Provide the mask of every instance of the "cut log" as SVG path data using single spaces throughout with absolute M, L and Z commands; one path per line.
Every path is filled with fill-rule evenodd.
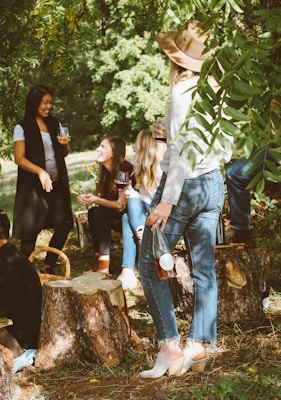
M 218 288 L 218 324 L 225 324 L 238 323 L 242 326 L 248 327 L 265 322 L 267 319 L 263 310 L 262 301 L 265 280 L 269 267 L 269 254 L 263 249 L 248 249 L 241 246 L 235 246 L 217 246 L 216 250 L 215 259 L 216 272 Z M 177 278 L 170 281 L 170 285 L 175 307 L 180 318 L 186 319 L 191 318 L 193 298 L 193 289 L 192 274 L 190 270 L 189 261 L 186 250 L 175 253 L 176 260 Z
M 70 280 L 54 281 L 47 282 L 43 287 L 42 321 L 39 339 L 39 345 L 35 360 L 35 366 L 43 370 L 49 370 L 59 366 L 70 367 L 81 362 L 90 362 L 109 365 L 117 365 L 123 360 L 131 343 L 131 333 L 127 310 L 126 301 L 121 282 L 109 278 L 103 273 L 94 272 Z
M 20 388 L 16 385 L 14 381 L 13 364 L 13 356 L 11 351 L 4 346 L 0 345 L 0 400 L 17 400 L 21 398 L 21 392 Z

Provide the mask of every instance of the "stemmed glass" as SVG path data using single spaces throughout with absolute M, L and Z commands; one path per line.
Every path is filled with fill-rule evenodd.
M 129 172 L 125 171 L 119 171 L 115 180 L 116 181 L 114 181 L 118 189 L 123 189 L 127 186 L 128 186 L 130 181 Z
M 164 124 L 164 117 L 158 117 L 156 121 L 155 128 L 154 126 L 153 132 L 153 136 L 156 141 L 162 143 L 166 143 L 167 137 L 167 133 Z

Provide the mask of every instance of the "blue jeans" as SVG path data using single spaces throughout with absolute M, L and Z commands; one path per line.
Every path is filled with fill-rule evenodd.
M 124 213 L 122 217 L 123 246 L 123 254 L 122 267 L 134 269 L 134 264 L 136 256 L 136 245 L 139 241 L 135 235 L 136 229 L 140 226 L 145 225 L 145 222 L 150 206 L 149 204 L 142 201 L 141 199 L 132 197 L 128 199 L 127 204 L 127 213 Z
M 261 149 L 255 151 L 249 160 L 242 158 L 236 161 L 226 169 L 226 180 L 228 195 L 230 218 L 230 224 L 232 228 L 239 230 L 248 230 L 252 229 L 251 216 L 251 193 L 246 188 L 251 181 L 260 171 L 268 169 L 263 161 L 264 160 L 274 161 L 268 150 L 269 144 Z M 252 167 L 257 163 L 256 167 L 250 172 L 246 172 Z
M 183 188 L 178 204 L 173 207 L 164 231 L 172 251 L 175 247 L 180 237 L 184 235 L 190 254 L 192 265 L 192 274 L 194 282 L 194 293 L 192 322 L 189 336 L 190 340 L 209 341 L 216 341 L 217 329 L 217 287 L 214 260 L 214 256 L 216 241 L 216 228 L 219 215 L 222 209 L 224 198 L 224 186 L 220 171 L 218 169 L 193 179 L 186 179 Z M 173 303 L 168 280 L 159 280 L 152 251 L 152 231 L 146 224 L 142 241 L 138 267 L 142 285 L 157 332 L 160 344 L 163 340 L 179 337 Z M 155 206 L 160 202 L 163 189 L 165 184 L 166 177 L 164 174 L 154 197 L 151 206 Z

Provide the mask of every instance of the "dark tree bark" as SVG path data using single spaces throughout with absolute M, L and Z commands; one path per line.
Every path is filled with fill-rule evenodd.
M 45 284 L 43 288 L 42 322 L 40 332 L 39 346 L 35 360 L 35 366 L 43 370 L 49 370 L 59 366 L 69 367 L 81 362 L 90 362 L 109 365 L 117 365 L 123 360 L 131 343 L 131 331 L 127 311 L 126 301 L 121 282 L 107 278 L 104 274 L 95 272 L 78 277 L 71 280 L 52 281 Z

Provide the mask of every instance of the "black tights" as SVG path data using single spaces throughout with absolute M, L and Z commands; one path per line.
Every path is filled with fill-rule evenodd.
M 53 247 L 59 250 L 61 250 L 64 245 L 68 235 L 73 226 L 73 221 L 71 213 L 66 209 L 65 204 L 65 198 L 62 186 L 59 182 L 53 182 L 53 190 L 49 193 L 44 194 L 45 199 L 48 205 L 49 210 L 48 214 L 46 218 L 46 226 L 54 228 L 54 232 L 49 244 L 49 247 Z M 21 245 L 20 249 L 23 254 L 28 258 L 34 249 L 35 247 L 38 231 L 33 237 L 26 239 L 21 240 Z M 50 266 L 55 267 L 58 257 L 58 255 L 54 253 L 47 253 L 45 260 L 45 264 Z M 51 211 L 55 209 L 57 211 L 54 213 Z
M 111 235 L 111 229 L 122 232 L 122 212 L 106 207 L 99 206 L 97 207 L 93 207 L 89 210 L 88 214 L 89 230 L 92 238 L 94 250 L 96 252 L 103 255 L 110 255 Z
M 64 245 L 66 240 L 69 233 L 72 228 L 72 221 L 66 221 L 65 224 L 56 229 L 55 230 L 53 235 L 49 243 L 49 247 L 53 247 L 57 249 L 61 250 Z M 22 240 L 20 249 L 23 254 L 28 258 L 34 249 L 37 237 L 37 234 L 34 238 L 27 240 Z M 58 255 L 54 253 L 47 253 L 45 260 L 45 264 L 50 266 L 55 267 L 58 257 Z

